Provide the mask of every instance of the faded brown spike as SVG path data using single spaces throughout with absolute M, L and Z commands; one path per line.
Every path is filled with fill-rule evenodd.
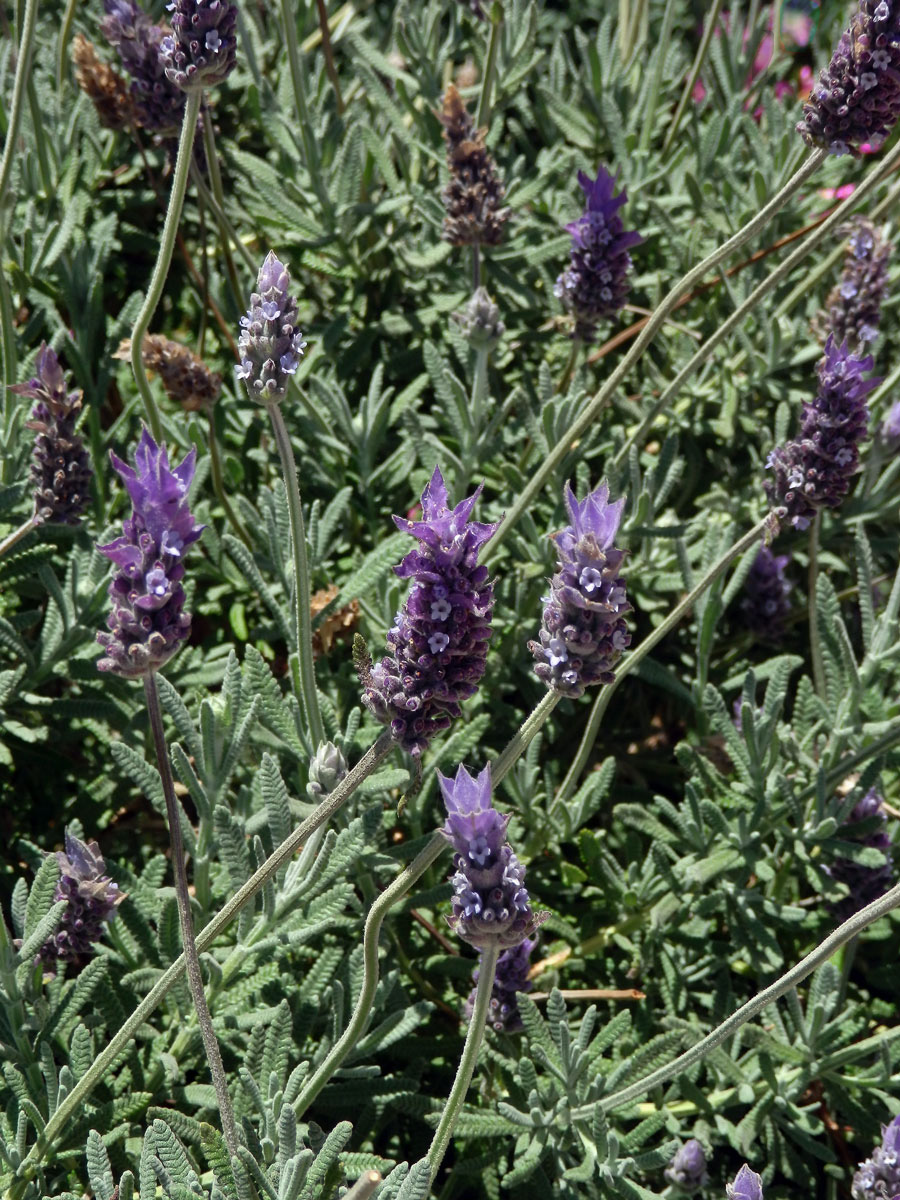
M 128 128 L 136 124 L 135 109 L 128 84 L 114 69 L 98 58 L 93 44 L 79 32 L 72 41 L 72 59 L 76 69 L 76 80 L 79 86 L 92 101 L 101 123 L 106 127 L 115 130 Z
M 484 143 L 484 131 L 476 129 L 456 87 L 449 83 L 443 98 L 442 112 L 438 115 L 443 125 L 451 180 L 441 194 L 446 212 L 441 235 L 453 245 L 497 245 L 503 240 L 505 224 L 509 217 L 509 209 L 501 207 L 505 189 L 497 177 L 496 166 Z
M 362 687 L 369 687 L 373 662 L 365 640 L 360 633 L 354 633 L 352 648 L 352 659 Z

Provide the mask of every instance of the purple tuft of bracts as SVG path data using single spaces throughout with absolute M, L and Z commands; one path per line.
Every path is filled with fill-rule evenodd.
M 487 1022 L 498 1032 L 513 1033 L 521 1030 L 523 1025 L 518 1005 L 517 994 L 532 991 L 533 984 L 528 977 L 531 953 L 537 945 L 537 939 L 525 938 L 520 944 L 503 952 L 498 957 L 487 1018 Z M 476 994 L 474 989 L 466 1002 L 465 1012 L 467 1020 L 471 1018 Z M 477 984 L 481 969 L 477 966 L 473 972 L 473 982 Z
M 864 144 L 878 149 L 887 137 L 900 114 L 900 7 L 895 0 L 861 0 L 848 26 L 842 34 L 829 64 L 822 71 L 803 108 L 803 117 L 796 128 L 807 145 L 824 149 L 835 155 L 859 155 Z
M 172 12 L 172 34 L 163 38 L 160 49 L 160 58 L 168 79 L 183 91 L 192 91 L 222 83 L 235 66 L 236 56 L 236 7 L 227 0 L 173 0 L 169 7 Z
M 664 1173 L 666 1181 L 682 1193 L 693 1194 L 708 1183 L 706 1154 L 702 1145 L 696 1138 L 691 1138 L 678 1150 Z
M 766 492 L 778 516 L 800 530 L 806 529 L 819 509 L 838 507 L 848 490 L 859 463 L 859 444 L 867 437 L 869 415 L 865 397 L 880 381 L 876 378 L 865 380 L 861 376 L 873 366 L 871 355 L 863 358 L 851 354 L 846 343 L 839 345 L 830 336 L 818 368 L 819 390 L 814 402 L 804 404 L 800 435 L 770 453 L 766 466 L 774 471 L 773 479 L 766 482 Z
M 830 334 L 838 345 L 845 341 L 852 352 L 858 354 L 877 338 L 886 286 L 891 245 L 873 223 L 861 216 L 856 216 L 851 227 L 841 279 L 826 300 L 825 311 L 814 326 L 823 343 Z
M 882 1145 L 876 1148 L 870 1158 L 861 1164 L 855 1174 L 852 1182 L 851 1193 L 853 1200 L 894 1200 L 900 1193 L 900 1114 L 886 1126 L 882 1126 Z
M 745 1164 L 741 1168 L 732 1183 L 726 1183 L 726 1200 L 763 1200 L 762 1177 Z
M 437 466 L 422 496 L 422 519 L 416 522 L 394 516 L 397 527 L 417 539 L 418 543 L 394 570 L 399 577 L 412 580 L 408 597 L 387 637 L 389 654 L 361 677 L 364 703 L 377 718 L 390 727 L 394 740 L 411 753 L 419 756 L 433 736 L 459 717 L 461 702 L 473 695 L 484 672 L 493 610 L 493 588 L 486 567 L 477 564 L 478 553 L 498 527 L 468 520 L 483 487 L 451 509 L 442 474 Z
M 186 94 L 168 79 L 160 55 L 160 48 L 167 30 L 153 22 L 151 17 L 133 0 L 104 0 L 106 15 L 101 23 L 101 29 L 107 41 L 115 48 L 131 82 L 131 93 L 138 123 L 144 128 L 163 137 L 177 137 L 182 125 Z
M 533 934 L 547 916 L 532 912 L 529 896 L 524 884 L 525 872 L 505 838 L 510 817 L 499 813 L 493 808 L 491 772 L 489 764 L 475 778 L 461 765 L 453 779 L 437 774 L 448 814 L 447 822 L 440 831 L 453 846 L 455 873 L 450 881 L 453 889 L 451 927 L 464 940 L 482 950 L 493 946 L 503 950 L 518 946 Z
M 627 273 L 631 265 L 630 248 L 643 240 L 636 231 L 626 231 L 618 211 L 627 201 L 625 190 L 614 196 L 618 176 L 613 176 L 601 165 L 595 180 L 582 172 L 578 172 L 578 181 L 586 196 L 586 210 L 580 218 L 565 227 L 573 239 L 569 266 L 557 279 L 553 292 L 575 320 L 574 336 L 587 343 L 592 341 L 600 321 L 614 316 L 624 307 L 629 289 Z
M 91 953 L 93 945 L 102 937 L 106 923 L 115 917 L 117 907 L 126 897 L 105 872 L 105 863 L 96 841 L 85 843 L 66 830 L 65 835 L 65 850 L 56 853 L 61 873 L 54 894 L 54 901 L 67 900 L 68 904 L 62 915 L 57 931 L 43 945 L 38 953 L 38 959 L 49 966 L 57 961 L 70 962 Z
M 291 279 L 286 267 L 271 249 L 258 273 L 257 292 L 251 294 L 251 305 L 246 315 L 240 318 L 239 352 L 242 360 L 235 368 L 237 378 L 245 383 L 251 399 L 266 404 L 279 403 L 286 394 L 290 378 L 297 370 L 306 344 L 297 325 L 297 302 L 290 293 Z
M 792 588 L 784 573 L 791 559 L 791 555 L 776 555 L 766 546 L 761 546 L 746 579 L 740 610 L 742 622 L 756 637 L 766 641 L 777 642 L 783 637 L 791 606 L 788 598 Z
M 64 373 L 52 348 L 43 342 L 35 361 L 35 374 L 28 382 L 10 387 L 12 393 L 25 396 L 36 401 L 26 426 L 35 432 L 31 478 L 34 488 L 34 522 L 78 525 L 90 500 L 90 483 L 93 473 L 88 454 L 75 427 L 81 408 L 82 395 L 79 390 L 68 392 Z
M 900 442 L 900 401 L 896 401 L 891 407 L 880 428 L 880 437 L 893 448 Z
M 614 665 L 631 642 L 623 616 L 633 608 L 627 601 L 624 581 L 619 574 L 625 552 L 613 547 L 625 499 L 608 504 L 609 487 L 604 483 L 579 503 L 568 484 L 565 490 L 565 500 L 572 524 L 553 537 L 558 551 L 558 573 L 552 577 L 550 596 L 546 596 L 540 638 L 527 643 L 536 661 L 534 671 L 548 687 L 574 699 L 580 697 L 588 686 L 612 682 Z
M 127 487 L 133 506 L 131 518 L 123 521 L 123 536 L 97 548 L 118 567 L 108 590 L 113 605 L 107 623 L 111 632 L 100 632 L 96 637 L 106 653 L 97 663 L 99 669 L 130 678 L 141 677 L 165 664 L 189 636 L 191 616 L 183 611 L 185 595 L 181 580 L 184 576 L 183 554 L 200 536 L 204 527 L 196 523 L 186 498 L 194 472 L 196 453 L 194 448 L 176 469 L 170 470 L 166 448 L 158 445 L 145 427 L 135 454 L 136 468 L 132 468 L 111 453 L 111 462 Z
M 886 828 L 887 819 L 883 798 L 872 788 L 855 804 L 846 821 L 836 834 L 842 840 L 880 851 L 884 856 L 884 862 L 878 866 L 867 866 L 847 858 L 836 858 L 826 870 L 831 879 L 848 886 L 848 895 L 828 906 L 833 915 L 842 922 L 870 903 L 884 895 L 893 885 L 892 843 Z M 864 829 L 858 828 L 863 821 L 867 824 Z

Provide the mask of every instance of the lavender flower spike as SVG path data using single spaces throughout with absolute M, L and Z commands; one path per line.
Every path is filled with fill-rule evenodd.
M 886 1126 L 882 1126 L 882 1145 L 876 1148 L 871 1157 L 861 1164 L 853 1178 L 851 1192 L 853 1200 L 893 1200 L 900 1191 L 900 1114 Z
M 497 1032 L 513 1033 L 522 1029 L 523 1025 L 518 1005 L 517 994 L 530 992 L 534 986 L 528 977 L 531 954 L 538 943 L 537 939 L 525 938 L 520 944 L 501 953 L 497 961 L 487 1020 Z M 466 1021 L 471 1020 L 477 989 L 473 989 L 466 1003 L 465 1010 Z M 472 973 L 473 983 L 477 985 L 481 969 L 477 966 Z
M 836 155 L 849 154 L 858 155 L 864 142 L 878 149 L 888 136 L 900 113 L 900 5 L 894 0 L 860 0 L 858 7 L 841 38 L 828 66 L 823 69 L 803 109 L 803 118 L 796 128 L 807 145 L 823 148 Z
M 499 814 L 493 807 L 491 773 L 489 764 L 474 778 L 460 765 L 454 780 L 437 773 L 448 814 L 447 821 L 441 832 L 453 846 L 456 871 L 451 880 L 453 890 L 451 926 L 461 938 L 480 949 L 496 946 L 504 950 L 522 944 L 546 918 L 546 914 L 533 914 L 524 881 L 525 872 L 505 838 L 510 817 Z
M 163 665 L 177 651 L 190 632 L 191 616 L 183 611 L 185 596 L 182 582 L 185 571 L 182 559 L 186 548 L 199 538 L 204 527 L 197 524 L 188 506 L 187 494 L 195 470 L 195 449 L 172 471 L 165 446 L 158 446 L 145 427 L 135 454 L 135 469 L 110 454 L 112 463 L 127 487 L 133 506 L 132 517 L 123 522 L 123 535 L 98 549 L 118 567 L 108 590 L 113 605 L 107 623 L 111 632 L 98 632 L 97 639 L 106 652 L 97 664 L 99 669 L 130 678 L 141 677 Z
M 46 964 L 51 965 L 58 960 L 69 962 L 90 953 L 93 945 L 102 937 L 105 924 L 115 918 L 117 907 L 126 897 L 105 873 L 105 864 L 96 841 L 84 843 L 66 829 L 65 835 L 65 852 L 60 851 L 56 854 L 61 874 L 54 893 L 54 901 L 65 899 L 68 903 L 55 934 L 45 942 L 37 955 Z
M 384 724 L 389 724 L 395 740 L 412 754 L 419 756 L 435 733 L 447 728 L 460 714 L 460 702 L 473 695 L 484 672 L 493 608 L 493 591 L 486 567 L 477 564 L 478 551 L 492 536 L 497 526 L 468 520 L 483 487 L 451 509 L 441 471 L 437 466 L 422 496 L 422 519 L 416 522 L 394 517 L 398 528 L 416 538 L 419 544 L 394 569 L 398 577 L 412 580 L 410 592 L 387 637 L 389 654 L 370 670 L 361 672 L 364 705 Z
M 163 39 L 160 49 L 160 60 L 170 81 L 186 92 L 222 83 L 236 65 L 236 7 L 227 0 L 173 0 L 169 7 L 172 12 L 172 34 Z
M 737 1174 L 733 1182 L 726 1184 L 726 1200 L 763 1200 L 762 1180 L 759 1174 L 751 1170 L 749 1166 L 745 1164 Z
M 613 195 L 618 176 L 612 176 L 601 164 L 596 180 L 579 171 L 578 181 L 587 199 L 586 211 L 578 220 L 565 227 L 572 236 L 570 266 L 557 279 L 553 292 L 575 319 L 574 336 L 587 343 L 593 340 L 598 322 L 616 315 L 625 305 L 629 287 L 626 276 L 631 264 L 629 249 L 643 240 L 637 232 L 625 230 L 618 211 L 626 202 L 626 192 Z
M 527 643 L 536 661 L 535 672 L 549 687 L 572 699 L 580 697 L 587 686 L 613 681 L 613 666 L 631 642 L 623 616 L 633 607 L 627 602 L 624 581 L 618 574 L 625 552 L 612 546 L 622 514 L 624 499 L 608 504 L 609 487 L 604 483 L 579 503 L 568 484 L 565 490 L 565 500 L 572 524 L 554 536 L 558 554 L 558 573 L 552 577 L 550 594 L 546 601 L 539 639 Z
M 672 1161 L 664 1173 L 665 1179 L 679 1191 L 686 1194 L 694 1194 L 708 1182 L 706 1157 L 702 1144 L 695 1138 L 691 1138 L 677 1151 Z
M 778 642 L 784 635 L 786 622 L 790 612 L 789 596 L 792 584 L 785 578 L 784 572 L 791 559 L 790 555 L 776 555 L 766 546 L 761 546 L 754 561 L 746 580 L 744 597 L 740 605 L 740 612 L 743 623 L 756 637 L 769 642 Z
M 286 394 L 290 376 L 296 372 L 306 344 L 297 325 L 297 304 L 290 292 L 291 281 L 289 273 L 271 249 L 258 273 L 257 292 L 251 295 L 251 306 L 240 322 L 239 350 L 242 360 L 235 368 L 237 378 L 245 382 L 251 399 L 261 403 L 279 403 Z
M 80 390 L 68 392 L 64 373 L 52 348 L 43 342 L 36 358 L 34 377 L 26 383 L 10 386 L 10 392 L 32 398 L 35 402 L 27 427 L 35 432 L 31 480 L 34 486 L 35 522 L 78 525 L 90 500 L 90 481 L 93 474 L 89 457 L 75 428 L 82 401 Z
M 879 229 L 864 217 L 857 215 L 845 231 L 850 233 L 841 279 L 826 299 L 824 312 L 814 324 L 815 332 L 823 343 L 829 334 L 833 335 L 836 343 L 846 342 L 853 353 L 860 354 L 867 344 L 876 341 L 881 315 L 881 308 L 887 287 L 891 245 Z
M 160 47 L 167 29 L 153 23 L 152 18 L 133 0 L 103 0 L 106 14 L 101 23 L 101 29 L 108 42 L 117 50 L 119 57 L 131 80 L 131 94 L 138 123 L 144 128 L 163 137 L 177 136 L 181 128 L 186 100 L 185 93 L 168 80 L 160 54 Z
M 869 415 L 865 397 L 881 381 L 876 378 L 864 380 L 861 375 L 873 366 L 872 356 L 861 358 L 850 353 L 846 342 L 839 345 L 830 336 L 818 368 L 820 390 L 812 404 L 804 404 L 800 436 L 771 452 L 765 466 L 774 470 L 774 478 L 765 485 L 767 495 L 782 520 L 787 519 L 799 530 L 806 529 L 817 511 L 825 507 L 836 508 L 849 490 L 850 482 L 858 467 L 860 442 L 866 437 Z

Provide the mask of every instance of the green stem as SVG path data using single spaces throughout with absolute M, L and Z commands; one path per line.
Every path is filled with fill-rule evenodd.
M 239 1141 L 224 1066 L 205 995 L 194 930 L 181 829 L 181 810 L 175 795 L 173 777 L 166 742 L 155 674 L 152 670 L 143 679 L 146 702 L 156 751 L 158 767 L 165 798 L 170 837 L 172 863 L 189 985 L 211 1074 L 225 1139 L 230 1155 L 237 1154 Z
M 316 144 L 307 101 L 305 79 L 300 60 L 296 26 L 296 8 L 290 0 L 281 0 L 281 11 L 297 117 L 308 173 L 324 211 L 331 220 L 332 208 L 330 199 L 322 184 L 318 148 Z
M 36 528 L 39 523 L 36 517 L 32 516 L 19 527 L 0 541 L 0 557 L 13 547 L 14 545 L 31 531 Z
M 553 711 L 562 697 L 557 691 L 548 690 L 537 706 L 529 715 L 499 756 L 492 764 L 492 780 L 495 784 L 506 775 L 511 767 L 524 752 L 536 734 Z
M 476 292 L 481 285 L 481 263 L 480 244 L 476 242 L 472 246 L 472 283 L 473 293 Z
M 502 5 L 496 0 L 491 6 L 491 25 L 485 66 L 475 125 L 477 129 L 487 129 L 491 119 L 492 91 L 496 68 L 503 17 Z
M 16 335 L 10 290 L 6 271 L 0 268 L 0 324 L 2 328 L 2 391 L 0 395 L 0 407 L 4 412 L 4 435 L 8 434 L 12 418 L 10 410 L 6 408 L 11 398 L 6 388 L 17 380 L 17 358 Z M 12 461 L 11 456 L 3 455 L 0 464 L 0 479 L 7 483 Z M 2 235 L 3 229 L 2 212 L 0 212 L 0 245 L 2 245 Z
M 573 794 L 579 777 L 589 758 L 604 714 L 612 696 L 624 678 L 635 670 L 640 663 L 692 608 L 698 599 L 725 571 L 731 562 L 758 541 L 771 521 L 771 514 L 767 514 L 720 557 L 688 594 L 672 611 L 667 618 L 632 651 L 617 667 L 614 681 L 602 687 L 595 701 L 589 721 L 575 757 L 551 806 L 549 816 L 553 815 L 555 809 Z
M 614 1111 L 679 1075 L 720 1045 L 735 1032 L 808 976 L 822 963 L 869 925 L 900 905 L 900 884 L 867 906 L 844 923 L 792 968 L 736 1011 L 703 1039 L 673 1061 L 653 1071 L 633 1084 L 600 1100 L 602 1112 Z M 593 1105 L 584 1109 L 573 1110 L 572 1119 L 579 1119 L 593 1115 Z
M 219 225 L 227 271 L 238 311 L 242 308 L 245 298 L 239 282 L 229 242 L 234 241 L 239 252 L 243 254 L 252 276 L 256 268 L 253 259 L 244 243 L 236 234 L 227 217 L 225 210 L 225 197 L 216 145 L 211 111 L 207 108 L 204 121 L 203 136 L 212 195 L 216 203 L 210 206 Z
M 657 55 L 655 67 L 648 90 L 647 103 L 639 141 L 639 151 L 646 152 L 649 148 L 654 127 L 657 107 L 665 62 L 669 53 L 672 28 L 674 20 L 675 0 L 668 0 L 664 13 L 663 23 L 657 46 Z
M 252 541 L 249 534 L 237 515 L 229 500 L 225 491 L 220 452 L 216 435 L 212 409 L 209 410 L 209 445 L 212 481 L 215 493 L 225 512 L 227 517 L 233 528 L 241 539 L 248 547 L 252 549 Z
M 26 0 L 16 63 L 16 71 L 11 105 L 2 160 L 0 160 L 0 231 L 2 229 L 13 162 L 28 83 L 31 77 L 31 63 L 37 12 L 37 0 Z
M 666 155 L 677 133 L 686 108 L 691 99 L 693 91 L 709 49 L 719 18 L 725 0 L 713 0 L 704 28 L 702 38 L 688 76 L 680 99 L 662 147 L 662 156 Z
M 575 336 L 572 339 L 572 344 L 565 368 L 556 389 L 557 393 L 562 394 L 567 392 L 574 374 L 578 359 L 583 343 L 581 337 Z
M 431 1182 L 435 1179 L 444 1157 L 473 1076 L 478 1054 L 483 1038 L 499 952 L 499 946 L 490 946 L 481 952 L 476 993 L 465 1042 L 454 1082 L 427 1156 L 431 1169 Z
M 900 142 L 881 164 L 861 182 L 853 194 L 840 204 L 830 216 L 812 231 L 804 241 L 764 280 L 752 292 L 714 333 L 694 354 L 660 396 L 633 433 L 629 435 L 612 460 L 610 472 L 619 467 L 628 455 L 631 446 L 639 442 L 653 425 L 657 417 L 675 398 L 686 381 L 711 357 L 712 353 L 741 322 L 745 316 L 756 308 L 760 301 L 791 273 L 824 239 L 828 238 L 845 219 L 853 208 L 873 190 L 900 159 Z M 773 321 L 792 307 L 793 301 L 809 294 L 810 278 L 806 275 L 798 291 L 780 304 L 773 315 Z M 838 258 L 844 252 L 841 248 L 834 253 Z
M 79 0 L 67 0 L 59 32 L 57 44 L 56 85 L 58 96 L 61 91 L 66 65 L 68 45 L 77 4 Z
M 826 697 L 826 679 L 822 654 L 822 648 L 817 607 L 818 554 L 822 512 L 818 510 L 810 529 L 808 577 L 808 610 L 810 647 L 814 685 L 817 694 L 823 701 Z
M 623 359 L 572 425 L 552 449 L 524 487 L 482 554 L 482 561 L 489 561 L 522 513 L 532 508 L 535 497 L 565 457 L 573 443 L 585 433 L 606 403 L 610 400 L 621 382 L 663 325 L 682 297 L 714 267 L 736 249 L 765 228 L 772 217 L 818 168 L 826 156 L 826 151 L 816 150 L 769 203 L 746 225 L 682 278 L 664 298 Z
M 192 156 L 193 143 L 202 96 L 202 90 L 188 92 L 173 178 L 172 188 L 156 263 L 146 297 L 136 320 L 131 337 L 131 363 L 136 383 L 144 404 L 151 432 L 157 442 L 162 442 L 162 427 L 159 412 L 148 381 L 142 358 L 143 342 L 161 297 L 170 265 L 185 195 Z
M 146 1022 L 187 968 L 183 953 L 163 974 L 134 1011 L 103 1049 L 73 1089 L 63 1100 L 37 1138 L 17 1172 L 18 1181 L 10 1191 L 10 1200 L 21 1200 L 29 1182 L 37 1172 L 37 1165 L 94 1089 L 107 1075 L 141 1026 Z M 196 937 L 197 951 L 205 951 L 244 907 L 295 853 L 300 845 L 317 829 L 329 820 L 394 747 L 390 732 L 386 730 L 336 788 L 297 829 L 293 831 L 224 906 Z
M 301 699 L 314 749 L 325 740 L 325 732 L 320 710 L 314 667 L 310 605 L 310 584 L 305 532 L 295 459 L 282 413 L 277 403 L 267 404 L 283 469 L 288 503 L 292 536 L 297 643 L 301 682 Z

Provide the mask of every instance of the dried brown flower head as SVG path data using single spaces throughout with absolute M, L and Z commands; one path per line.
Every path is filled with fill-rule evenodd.
M 347 606 L 329 614 L 313 634 L 313 650 L 316 657 L 329 653 L 335 640 L 348 640 L 352 635 L 353 630 L 358 621 L 359 607 L 358 601 L 354 600 Z M 331 585 L 312 594 L 310 601 L 310 612 L 313 620 L 338 594 L 338 586 Z
M 113 130 L 126 129 L 138 123 L 128 83 L 111 67 L 97 57 L 95 45 L 79 32 L 72 41 L 72 58 L 78 85 L 92 101 L 102 125 Z
M 497 177 L 496 166 L 484 143 L 484 130 L 475 130 L 473 119 L 466 108 L 456 87 L 451 83 L 444 94 L 439 119 L 443 125 L 451 178 L 441 195 L 447 213 L 443 225 L 443 238 L 454 245 L 496 245 L 502 242 L 510 209 L 500 207 L 506 190 Z
M 203 410 L 213 405 L 221 394 L 222 376 L 213 371 L 190 349 L 161 335 L 146 335 L 143 343 L 142 358 L 145 369 L 158 375 L 169 397 L 180 404 L 186 412 Z M 131 345 L 130 339 L 124 339 L 113 357 L 127 361 L 130 357 Z

